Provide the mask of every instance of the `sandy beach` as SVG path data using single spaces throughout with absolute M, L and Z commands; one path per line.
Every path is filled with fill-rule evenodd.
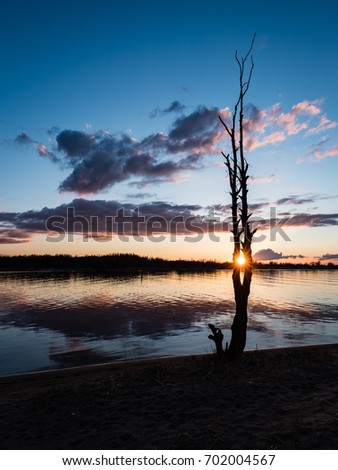
M 0 440 L 2 449 L 338 449 L 338 344 L 324 347 L 319 346 L 287 349 L 247 351 L 238 363 L 218 363 L 214 355 L 161 359 L 72 369 L 0 378 L 0 419 L 2 424 Z

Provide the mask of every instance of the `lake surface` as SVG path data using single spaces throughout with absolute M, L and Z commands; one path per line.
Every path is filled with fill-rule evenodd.
M 224 331 L 225 341 L 229 341 L 234 307 L 232 282 L 230 269 L 204 273 L 175 273 L 147 274 L 130 277 L 92 276 L 76 273 L 0 273 L 0 376 L 43 369 L 56 368 L 85 364 L 162 356 L 206 353 L 214 351 L 212 343 L 208 338 L 208 322 L 213 323 Z M 338 342 L 338 271 L 332 270 L 254 270 L 250 300 L 247 349 Z

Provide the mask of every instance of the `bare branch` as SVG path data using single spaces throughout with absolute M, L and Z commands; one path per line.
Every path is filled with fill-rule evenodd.
M 233 133 L 232 135 L 233 130 L 230 130 L 220 115 L 218 116 L 220 121 L 231 138 L 232 138 L 232 137 Z
M 251 53 L 251 51 L 252 51 L 256 36 L 256 33 L 254 33 L 251 43 L 250 47 L 244 59 L 244 63 L 246 61 L 248 57 Z
M 254 64 L 252 56 L 251 57 L 251 67 L 249 73 L 247 83 L 246 81 L 243 85 L 243 97 L 246 94 L 249 88 L 251 80 L 254 67 Z

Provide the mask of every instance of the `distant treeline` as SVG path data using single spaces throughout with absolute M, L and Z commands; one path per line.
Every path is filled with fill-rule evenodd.
M 159 258 L 144 257 L 133 254 L 114 254 L 99 256 L 74 256 L 61 254 L 59 255 L 31 255 L 9 256 L 0 256 L 0 270 L 7 271 L 22 271 L 67 270 L 124 271 L 138 271 L 143 270 L 148 271 L 157 270 L 161 271 L 176 270 L 213 270 L 231 267 L 231 263 L 219 263 L 215 261 L 205 260 L 200 261 L 178 260 L 167 260 Z
M 127 272 L 150 271 L 165 271 L 180 270 L 195 271 L 206 270 L 227 269 L 232 268 L 232 263 L 228 262 L 221 263 L 213 260 L 167 260 L 160 258 L 146 257 L 133 254 L 113 254 L 98 256 L 75 256 L 61 254 L 57 255 L 31 255 L 9 256 L 0 256 L 0 271 L 55 271 L 59 270 L 76 271 L 120 271 Z M 307 264 L 283 263 L 269 262 L 271 263 L 254 263 L 254 267 L 260 269 L 338 269 L 338 266 L 331 263 L 322 266 L 319 262 Z

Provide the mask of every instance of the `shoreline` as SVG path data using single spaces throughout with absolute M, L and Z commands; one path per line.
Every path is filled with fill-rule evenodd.
M 338 343 L 330 344 L 267 349 L 246 351 L 240 360 L 234 363 L 217 361 L 215 355 L 169 357 L 107 364 L 15 376 L 0 378 L 0 417 L 2 424 L 0 432 L 1 449 L 179 449 L 338 449 Z
M 215 353 L 202 353 L 200 354 L 190 354 L 174 356 L 158 356 L 127 360 L 115 360 L 99 363 L 92 363 L 74 366 L 36 370 L 0 376 L 0 386 L 2 382 L 19 381 L 28 378 L 37 378 L 45 375 L 51 378 L 59 376 L 67 376 L 73 373 L 82 373 L 99 372 L 108 369 L 115 370 L 146 365 L 151 365 L 162 364 L 185 360 L 191 358 L 201 359 L 216 358 Z M 289 352 L 305 350 L 313 350 L 338 349 L 338 342 L 336 343 L 316 343 L 307 345 L 291 346 L 279 346 L 267 348 L 251 349 L 244 350 L 244 355 L 255 353 L 284 352 Z

